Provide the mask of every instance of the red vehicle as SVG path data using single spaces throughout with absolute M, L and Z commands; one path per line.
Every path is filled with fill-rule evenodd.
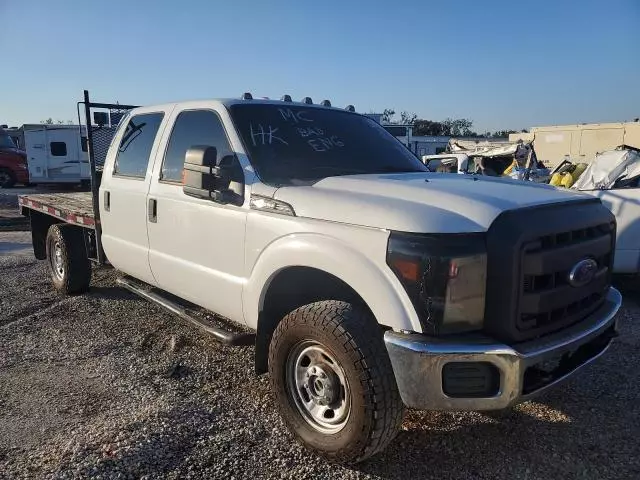
M 17 148 L 8 134 L 4 130 L 0 128 L 0 188 L 11 188 L 15 183 L 29 184 L 29 178 L 26 153 Z

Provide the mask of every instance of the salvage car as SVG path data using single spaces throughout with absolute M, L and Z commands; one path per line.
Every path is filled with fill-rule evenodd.
M 615 273 L 628 274 L 636 274 L 640 272 L 640 150 L 627 146 L 620 146 L 615 150 L 599 153 L 573 184 L 571 188 L 599 198 L 605 206 L 610 209 L 616 218 L 617 226 L 617 238 L 613 269 Z
M 405 146 L 374 121 L 349 107 L 337 109 L 327 102 L 258 99 L 246 93 L 241 98 L 174 103 L 129 109 L 113 137 L 100 178 L 94 170 L 92 128 L 87 131 L 93 183 L 91 192 L 20 196 L 21 211 L 30 219 L 35 258 L 46 260 L 52 285 L 65 295 L 89 291 L 93 264 L 110 265 L 121 273 L 119 284 L 231 345 L 255 345 L 255 371 L 269 374 L 277 408 L 292 434 L 310 450 L 334 462 L 359 462 L 383 450 L 399 432 L 405 408 L 444 410 L 497 410 L 528 400 L 566 379 L 604 353 L 617 333 L 616 316 L 622 297 L 611 284 L 616 219 L 597 197 L 499 178 L 431 173 Z M 249 333 L 213 325 L 188 313 L 192 306 L 204 308 L 250 329 Z M 85 91 L 86 123 L 92 105 Z

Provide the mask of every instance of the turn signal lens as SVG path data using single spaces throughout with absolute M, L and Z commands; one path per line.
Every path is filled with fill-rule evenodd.
M 405 279 L 410 281 L 417 282 L 419 279 L 420 266 L 418 262 L 410 261 L 399 258 L 395 258 L 391 260 L 391 265 L 397 273 Z

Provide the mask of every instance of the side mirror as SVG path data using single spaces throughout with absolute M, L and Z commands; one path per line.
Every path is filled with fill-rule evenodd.
M 186 151 L 183 172 L 183 190 L 185 194 L 200 198 L 209 199 L 219 203 L 241 203 L 242 197 L 228 187 L 232 181 L 243 181 L 237 178 L 236 172 L 239 167 L 236 157 L 232 155 L 225 156 L 218 163 L 217 158 L 217 148 L 210 146 L 193 146 Z

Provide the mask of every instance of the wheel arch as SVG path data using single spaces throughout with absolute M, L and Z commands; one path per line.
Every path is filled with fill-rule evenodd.
M 384 328 L 420 330 L 419 321 L 406 294 L 395 277 L 386 273 L 364 255 L 335 238 L 314 234 L 306 236 L 297 235 L 293 238 L 284 238 L 270 245 L 259 258 L 247 283 L 243 296 L 245 318 L 248 325 L 257 329 L 256 342 L 255 365 L 258 373 L 266 372 L 269 345 L 273 332 L 282 318 L 288 313 L 303 305 L 324 300 L 339 300 L 357 304 L 369 311 L 379 324 Z

